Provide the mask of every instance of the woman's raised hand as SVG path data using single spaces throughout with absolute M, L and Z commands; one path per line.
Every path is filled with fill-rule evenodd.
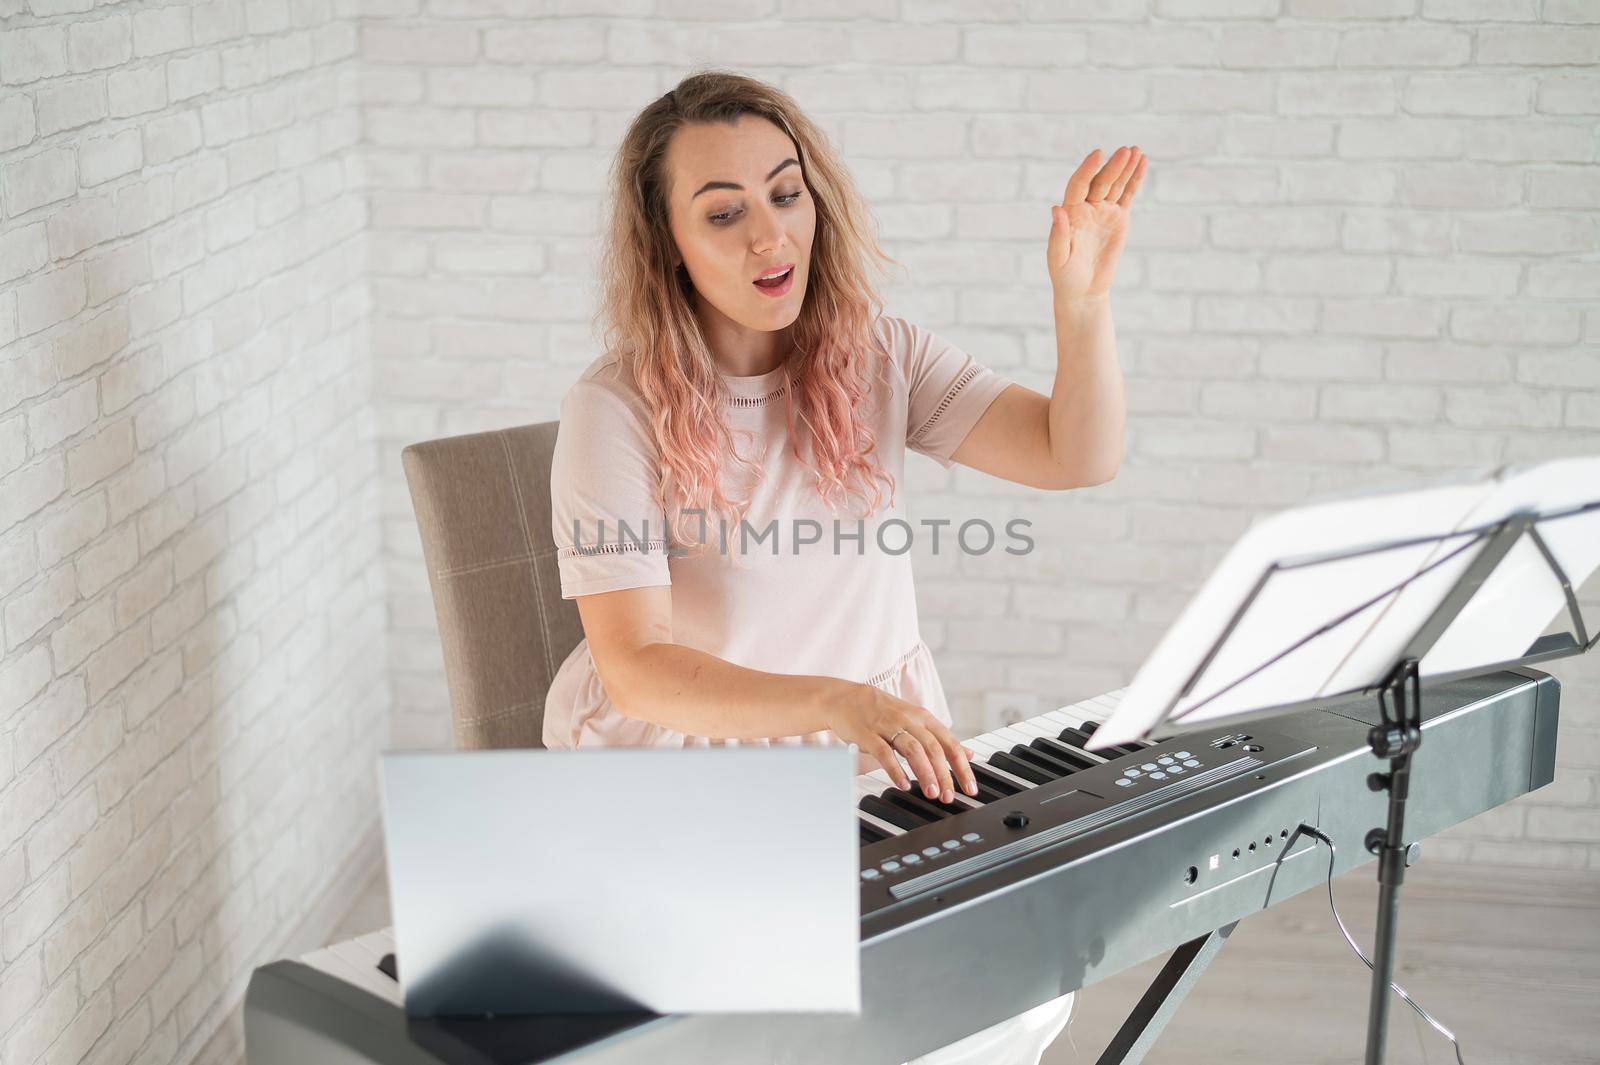
M 952 802 L 956 785 L 968 795 L 975 795 L 978 787 L 969 763 L 973 755 L 936 716 L 923 707 L 890 694 L 872 685 L 849 681 L 832 696 L 825 710 L 827 727 L 839 737 L 882 766 L 896 786 L 909 791 L 912 783 L 899 759 L 903 756 L 928 799 Z
M 1147 157 L 1135 146 L 1122 146 L 1100 165 L 1098 148 L 1089 153 L 1068 180 L 1062 202 L 1051 205 L 1052 225 L 1047 246 L 1047 265 L 1056 299 L 1074 302 L 1107 300 L 1128 231 L 1132 203 L 1144 177 Z

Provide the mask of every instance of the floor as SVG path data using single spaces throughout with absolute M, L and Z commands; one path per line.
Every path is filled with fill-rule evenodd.
M 1424 849 L 1423 862 L 1410 871 L 1404 888 L 1397 981 L 1462 1041 L 1464 1061 L 1472 1065 L 1573 1065 L 1600 1062 L 1600 872 L 1430 865 Z M 1150 1065 L 1316 1065 L 1362 1061 L 1369 973 L 1338 935 L 1324 890 L 1303 893 L 1241 923 L 1145 1060 Z M 1073 1021 L 1043 1057 L 1042 1065 L 1091 1065 L 1160 966 L 1158 959 L 1080 992 Z M 1448 1042 L 1396 999 L 1388 1044 L 1391 1065 L 1448 1065 L 1455 1060 Z M 1360 944 L 1370 943 L 1377 894 L 1371 865 L 1334 881 L 1341 914 Z M 367 889 L 334 936 L 338 940 L 389 925 L 388 889 L 380 876 Z

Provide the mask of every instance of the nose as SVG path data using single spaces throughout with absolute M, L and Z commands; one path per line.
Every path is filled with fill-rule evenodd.
M 784 245 L 785 233 L 782 221 L 776 209 L 769 204 L 754 214 L 752 221 L 752 252 L 756 255 L 765 257 Z

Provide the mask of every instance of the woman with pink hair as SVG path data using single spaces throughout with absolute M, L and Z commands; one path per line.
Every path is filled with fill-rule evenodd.
M 1057 490 L 1104 483 L 1119 469 L 1125 414 L 1108 295 L 1145 163 L 1137 148 L 1117 150 L 1098 170 L 1098 149 L 1082 161 L 1052 212 L 1047 249 L 1058 344 L 1056 381 L 1049 397 L 1008 380 L 936 335 L 882 310 L 869 274 L 885 262 L 849 174 L 823 134 L 785 93 L 750 77 L 715 71 L 693 74 L 643 110 L 626 131 L 615 160 L 599 310 L 606 347 L 564 397 L 552 471 L 552 525 L 564 598 L 576 598 L 585 636 L 559 669 L 547 696 L 542 736 L 548 748 L 850 743 L 863 773 L 879 765 L 897 785 L 949 803 L 956 789 L 977 794 L 968 751 L 955 736 L 939 675 L 919 632 L 906 523 L 896 492 L 907 448 L 1031 487 Z M 916 1060 L 923 1062 L 1035 1063 L 1069 1018 L 1071 994 Z

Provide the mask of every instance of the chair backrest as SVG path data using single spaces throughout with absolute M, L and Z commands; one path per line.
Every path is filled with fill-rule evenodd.
M 559 422 L 551 422 L 427 441 L 403 448 L 402 460 L 416 515 L 443 649 L 455 741 L 462 748 L 541 747 L 544 701 L 555 672 L 584 635 L 576 603 L 561 598 L 555 545 L 551 535 L 550 468 Z

